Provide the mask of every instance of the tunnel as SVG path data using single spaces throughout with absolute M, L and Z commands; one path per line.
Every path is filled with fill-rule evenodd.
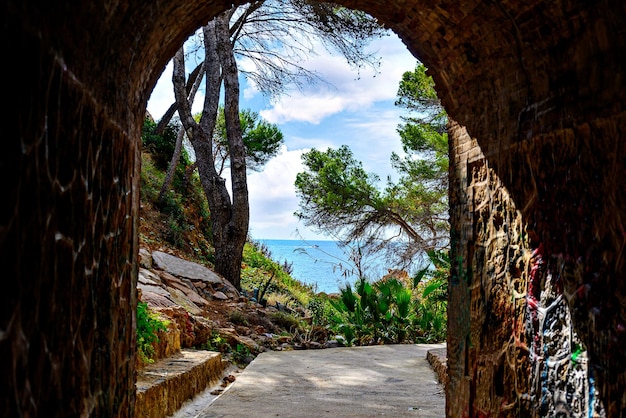
M 524 0 L 337 0 L 340 5 L 366 11 L 397 34 L 412 54 L 427 67 L 449 117 L 452 272 L 449 285 L 447 416 L 622 416 L 626 408 L 626 196 L 626 59 L 626 3 L 619 0 Z M 135 323 L 141 130 L 148 98 L 162 72 L 182 42 L 207 21 L 234 3 L 216 0 L 116 0 L 91 2 L 6 0 L 0 4 L 4 61 L 4 131 L 0 144 L 0 252 L 4 288 L 0 296 L 0 415 L 5 416 L 135 416 Z

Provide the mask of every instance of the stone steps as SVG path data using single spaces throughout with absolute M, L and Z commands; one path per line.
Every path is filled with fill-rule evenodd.
M 137 372 L 135 416 L 139 418 L 161 418 L 171 415 L 179 409 L 184 402 L 192 398 L 210 385 L 219 381 L 228 364 L 227 360 L 223 360 L 220 353 L 201 350 L 182 349 L 179 353 L 147 365 Z

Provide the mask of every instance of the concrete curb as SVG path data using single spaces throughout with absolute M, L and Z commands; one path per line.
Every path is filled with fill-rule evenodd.
M 447 347 L 439 348 L 432 349 L 428 351 L 426 357 L 438 377 L 439 382 L 445 387 L 447 387 L 448 380 L 447 367 Z

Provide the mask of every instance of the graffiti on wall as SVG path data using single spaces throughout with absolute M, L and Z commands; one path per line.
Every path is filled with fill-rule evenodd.
M 546 259 L 544 248 L 537 237 L 528 228 L 504 187 L 483 158 L 469 165 L 470 180 L 468 188 L 472 203 L 472 232 L 471 257 L 472 275 L 470 286 L 470 314 L 471 320 L 470 342 L 475 346 L 469 347 L 473 380 L 482 384 L 476 386 L 473 402 L 469 416 L 491 416 L 494 412 L 499 416 L 572 417 L 605 417 L 590 371 L 586 350 L 573 328 L 570 312 L 558 270 L 558 260 Z
M 540 242 L 532 251 L 527 293 L 526 332 L 530 344 L 529 353 L 531 366 L 530 397 L 535 416 L 590 417 L 605 417 L 588 363 L 587 353 L 573 328 L 569 308 L 564 297 L 560 276 L 549 267 L 544 254 L 543 246 Z

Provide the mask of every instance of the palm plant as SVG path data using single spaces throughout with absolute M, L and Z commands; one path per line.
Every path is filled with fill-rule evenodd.
M 448 254 L 442 251 L 433 251 L 428 253 L 431 265 L 417 272 L 408 285 L 395 278 L 391 277 L 373 284 L 363 277 L 359 278 L 355 284 L 355 291 L 349 283 L 342 289 L 339 299 L 329 301 L 333 310 L 329 327 L 343 337 L 347 345 L 359 345 L 389 343 L 422 342 L 437 342 L 445 340 L 446 328 L 447 281 L 450 264 Z

